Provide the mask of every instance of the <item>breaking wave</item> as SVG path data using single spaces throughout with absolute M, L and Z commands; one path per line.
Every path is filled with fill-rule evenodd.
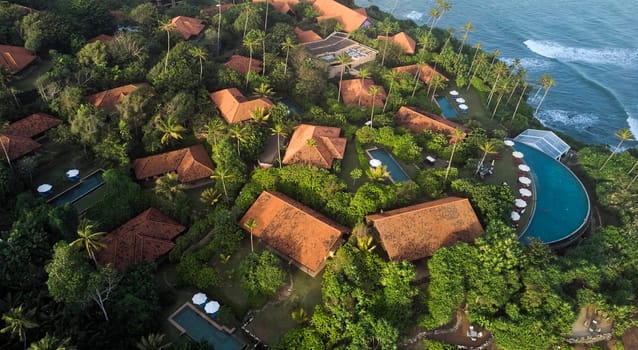
M 565 62 L 583 62 L 593 64 L 610 64 L 625 67 L 629 67 L 638 64 L 638 50 L 634 49 L 614 48 L 585 48 L 564 46 L 558 43 L 551 41 L 526 40 L 524 43 L 528 49 L 539 55 Z

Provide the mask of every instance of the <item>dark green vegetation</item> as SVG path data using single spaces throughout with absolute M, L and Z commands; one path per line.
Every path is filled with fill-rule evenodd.
M 198 10 L 211 4 L 196 0 L 173 8 L 157 8 L 143 1 L 26 0 L 19 3 L 44 11 L 30 14 L 6 2 L 0 2 L 0 44 L 26 45 L 53 68 L 33 81 L 34 91 L 19 91 L 10 72 L 0 72 L 0 118 L 8 122 L 37 111 L 49 112 L 65 122 L 50 133 L 44 150 L 58 149 L 59 160 L 73 154 L 90 168 L 106 168 L 100 201 L 91 204 L 80 221 L 74 205 L 54 209 L 33 194 L 33 179 L 51 169 L 40 154 L 0 165 L 0 281 L 1 347 L 40 349 L 46 344 L 72 344 L 81 349 L 157 349 L 171 341 L 173 349 L 207 349 L 207 345 L 159 335 L 165 329 L 159 320 L 176 298 L 197 288 L 222 301 L 219 322 L 237 327 L 249 308 L 257 309 L 277 296 L 278 287 L 288 282 L 288 266 L 260 246 L 251 253 L 247 234 L 236 222 L 262 190 L 277 190 L 354 229 L 353 235 L 330 262 L 320 281 L 322 300 L 312 308 L 297 308 L 291 316 L 298 326 L 282 337 L 276 349 L 395 349 L 417 331 L 449 325 L 457 310 L 465 310 L 470 321 L 493 333 L 497 344 L 504 349 L 542 349 L 562 344 L 582 306 L 594 305 L 614 320 L 615 334 L 622 334 L 635 320 L 638 279 L 636 248 L 638 167 L 635 156 L 626 151 L 611 157 L 606 149 L 590 147 L 579 150 L 577 171 L 587 182 L 596 202 L 596 226 L 579 245 L 558 254 L 539 244 L 521 245 L 507 222 L 513 197 L 509 187 L 484 184 L 473 177 L 479 161 L 491 152 L 503 152 L 500 139 L 539 124 L 532 118 L 532 108 L 524 102 L 531 91 L 519 62 L 509 66 L 498 60 L 498 52 L 487 53 L 466 43 L 471 26 L 464 27 L 459 41 L 450 31 L 415 26 L 411 21 L 396 21 L 373 7 L 367 12 L 376 25 L 350 33 L 353 39 L 380 50 L 378 60 L 359 68 L 389 93 L 387 106 L 373 110 L 339 104 L 337 79 L 328 80 L 325 65 L 295 43 L 294 25 L 326 35 L 335 29 L 336 21 L 314 22 L 317 13 L 308 3 L 296 6 L 296 19 L 269 9 L 266 25 L 266 4 L 239 3 L 222 14 L 205 15 Z M 388 262 L 361 224 L 365 215 L 451 195 L 469 197 L 487 232 L 474 243 L 443 248 L 425 263 Z M 121 274 L 93 260 L 103 235 L 152 205 L 188 227 L 164 264 L 175 273 L 176 290 L 154 263 L 139 263 Z M 429 132 L 415 134 L 394 124 L 394 114 L 403 104 L 438 113 L 430 97 L 447 87 L 439 80 L 427 86 L 413 76 L 394 73 L 390 68 L 401 65 L 430 63 L 452 80 L 446 84 L 474 97 L 473 114 L 461 121 L 471 130 L 465 140 Z M 336 163 L 331 170 L 301 165 L 252 170 L 267 138 L 274 134 L 287 137 L 300 122 L 340 127 L 348 140 L 348 164 Z M 205 142 L 216 168 L 213 185 L 186 191 L 172 176 L 163 176 L 151 190 L 131 180 L 131 159 Z M 251 122 L 228 126 L 210 100 L 208 92 L 235 86 L 247 96 L 288 97 L 307 112 L 290 115 L 280 102 L 265 115 L 255 114 Z M 394 185 L 368 170 L 365 147 L 385 147 L 403 164 L 414 180 Z M 98 109 L 86 103 L 85 96 L 110 88 L 141 81 L 151 84 L 130 94 L 113 110 Z M 176 15 L 198 16 L 208 24 L 202 38 L 190 42 L 165 29 L 167 20 Z M 221 64 L 233 53 L 264 60 L 265 73 L 243 75 Z M 417 40 L 417 55 L 407 56 L 396 46 L 373 38 L 404 31 Z M 114 33 L 116 22 L 139 27 L 140 32 L 117 32 L 113 41 L 86 43 L 91 36 Z M 449 168 L 424 165 L 425 154 L 452 161 Z M 446 12 L 442 1 L 432 13 L 433 24 Z M 547 91 L 554 81 L 545 77 L 541 87 Z M 121 8 L 122 15 L 114 19 L 108 11 Z M 375 128 L 360 127 L 373 117 Z

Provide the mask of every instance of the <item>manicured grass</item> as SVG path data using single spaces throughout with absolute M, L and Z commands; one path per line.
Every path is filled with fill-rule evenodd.
M 365 175 L 365 169 L 361 169 L 356 148 L 355 141 L 351 140 L 348 140 L 345 151 L 344 157 L 341 162 L 341 171 L 338 175 L 347 185 L 349 191 L 354 192 L 361 186 L 365 183 L 367 179 Z M 362 171 L 362 176 L 354 183 L 352 178 L 350 174 L 352 170 L 357 169 L 355 168 L 360 168 Z
M 53 67 L 53 62 L 47 59 L 45 60 L 41 60 L 25 78 L 18 80 L 14 81 L 12 85 L 21 91 L 28 91 L 36 89 L 35 83 L 38 78 L 49 70 Z
M 466 87 L 458 87 L 452 82 L 445 91 L 441 91 L 441 95 L 449 96 L 449 91 L 456 90 L 459 92 L 459 97 L 463 97 L 466 101 L 465 104 L 469 106 L 468 114 L 464 114 L 458 109 L 458 105 L 453 99 L 450 103 L 457 111 L 458 119 L 454 120 L 464 123 L 470 120 L 475 120 L 479 121 L 482 127 L 488 130 L 498 128 L 500 127 L 501 123 L 495 116 L 494 120 L 490 118 L 492 111 L 491 109 L 486 109 L 481 99 L 480 94 L 474 87 L 470 87 L 470 89 L 466 89 Z M 496 104 L 493 100 L 492 107 Z

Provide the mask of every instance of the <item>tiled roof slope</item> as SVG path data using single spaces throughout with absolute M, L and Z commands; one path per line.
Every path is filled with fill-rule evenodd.
M 171 23 L 174 27 L 173 31 L 177 31 L 182 36 L 184 40 L 189 40 L 192 36 L 197 36 L 201 33 L 205 26 L 202 20 L 195 18 L 183 16 L 179 16 L 172 18 Z
M 253 58 L 251 64 L 250 62 L 250 58 L 245 56 L 237 55 L 232 55 L 228 61 L 224 63 L 225 66 L 245 75 L 248 71 L 249 63 L 250 63 L 250 70 L 258 73 L 262 71 L 263 67 L 262 66 L 262 61 L 257 59 Z
M 26 137 L 11 135 L 0 135 L 0 141 L 6 150 L 10 160 L 14 160 L 19 158 L 33 151 L 42 145 L 35 141 L 30 138 Z M 0 159 L 5 159 L 5 155 L 4 152 L 0 151 Z
M 251 119 L 251 114 L 260 107 L 266 110 L 270 109 L 274 104 L 268 99 L 264 98 L 259 98 L 251 100 L 247 100 L 239 90 L 235 88 L 231 88 L 214 92 L 209 95 L 211 99 L 219 109 L 223 117 L 229 124 L 242 122 Z
M 15 72 L 19 72 L 25 68 L 34 61 L 37 57 L 32 53 L 28 50 L 23 47 L 6 45 L 0 45 L 0 65 L 4 66 L 11 71 Z
M 311 30 L 303 30 L 296 26 L 294 30 L 300 44 L 302 44 L 317 41 L 322 40 L 321 36 L 318 35 L 318 34 Z
M 152 261 L 169 252 L 176 245 L 171 241 L 178 235 L 185 230 L 185 227 L 176 222 L 157 209 L 150 208 L 137 216 L 107 235 L 104 241 L 105 247 L 97 251 L 96 258 L 102 263 L 111 263 L 120 271 L 124 271 L 131 264 L 147 260 Z
M 313 5 L 314 9 L 321 14 L 316 20 L 320 21 L 333 18 L 334 19 L 341 24 L 345 32 L 351 32 L 362 27 L 367 23 L 370 23 L 366 15 L 364 15 L 334 0 L 314 0 Z
M 415 53 L 416 45 L 416 41 L 404 32 L 401 32 L 389 37 L 390 42 L 395 44 L 403 49 L 406 54 L 412 55 Z M 376 38 L 379 40 L 386 40 L 389 38 L 386 36 L 381 36 L 381 35 Z
M 453 134 L 455 129 L 459 129 L 464 131 L 462 134 L 462 138 L 466 137 L 465 127 L 459 124 L 448 120 L 443 117 L 430 113 L 419 111 L 412 107 L 402 106 L 395 115 L 396 123 L 407 128 L 414 132 L 419 133 L 427 129 L 432 131 L 449 135 Z
M 310 275 L 314 276 L 322 270 L 329 254 L 343 234 L 347 232 L 349 228 L 337 224 L 315 211 L 280 193 L 264 191 L 257 199 L 240 221 L 241 226 L 247 230 L 244 223 L 252 218 L 257 224 L 253 231 L 254 236 L 261 239 L 267 245 L 275 249 L 281 254 L 292 259 L 298 264 L 305 268 Z
M 359 97 L 361 102 L 361 106 L 372 107 L 372 95 L 370 92 L 370 86 L 376 86 L 379 90 L 375 98 L 374 105 L 378 107 L 383 107 L 387 96 L 383 86 L 375 85 L 373 81 L 369 79 L 351 79 L 341 81 L 341 94 L 344 104 L 358 106 L 359 104 Z
M 421 71 L 419 77 L 424 83 L 429 84 L 434 76 L 438 75 L 442 77 L 444 81 L 449 80 L 444 75 L 435 70 L 429 65 L 426 64 L 421 67 Z M 414 76 L 416 75 L 418 69 L 419 69 L 418 65 L 415 64 L 393 68 L 399 72 L 407 72 Z
M 277 11 L 284 14 L 294 13 L 294 6 L 300 2 L 299 0 L 269 0 L 269 4 Z M 266 1 L 267 0 L 253 0 L 253 3 L 262 3 Z
M 107 90 L 91 95 L 87 97 L 87 101 L 96 107 L 110 109 L 114 109 L 118 103 L 122 101 L 131 93 L 137 89 L 141 87 L 150 86 L 146 83 L 139 83 L 137 84 L 131 84 Z
M 101 34 L 88 40 L 87 43 L 92 43 L 98 41 L 103 42 L 101 43 L 106 43 L 113 40 L 114 38 L 113 36 L 105 34 Z
M 214 169 L 211 159 L 202 145 L 196 145 L 190 147 L 147 157 L 136 159 L 133 164 L 134 171 L 137 179 L 141 180 L 163 175 L 170 172 L 176 172 L 180 182 L 187 183 L 207 178 L 213 175 Z
M 5 132 L 6 134 L 30 138 L 46 131 L 62 123 L 61 120 L 44 113 L 35 113 L 10 124 L 8 128 Z
M 296 163 L 311 164 L 320 167 L 331 169 L 334 159 L 343 159 L 346 145 L 346 138 L 339 137 L 341 129 L 334 127 L 328 127 L 302 124 L 297 127 L 292 136 L 282 162 L 284 164 L 292 164 Z M 308 139 L 313 139 L 314 146 L 309 146 Z
M 483 229 L 468 199 L 455 197 L 450 197 L 403 208 L 366 216 L 366 222 L 371 223 L 378 233 L 382 243 L 390 259 L 395 260 L 416 260 L 431 256 L 441 247 L 450 246 L 460 241 L 471 242 L 484 233 Z

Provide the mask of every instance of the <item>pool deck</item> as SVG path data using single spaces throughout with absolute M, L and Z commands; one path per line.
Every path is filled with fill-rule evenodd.
M 372 148 L 365 149 L 366 156 L 367 155 L 368 156 L 370 160 L 374 159 L 375 157 L 371 155 L 370 151 L 377 150 L 382 150 L 386 152 L 389 158 L 390 158 L 394 161 L 397 166 L 403 173 L 408 180 L 405 181 L 408 181 L 411 179 L 405 170 L 401 165 L 388 150 L 382 148 L 374 147 Z M 398 183 L 392 178 L 392 174 L 391 171 L 388 177 L 389 179 L 393 184 Z
M 106 172 L 100 168 L 93 171 L 79 180 L 71 186 L 63 190 L 62 192 L 58 193 L 51 197 L 46 199 L 47 203 L 51 203 L 56 199 L 64 195 L 75 188 L 79 186 L 88 178 L 94 175 L 99 172 Z M 72 204 L 78 201 L 104 184 L 104 181 L 103 183 L 93 188 L 80 197 L 68 203 Z
M 195 312 L 209 323 L 214 327 L 220 331 L 222 331 L 230 335 L 235 332 L 236 328 L 228 328 L 224 326 L 220 325 L 210 318 L 210 316 L 203 312 L 201 309 L 189 302 L 186 302 L 168 317 L 168 321 L 176 328 L 180 331 L 181 334 L 188 334 L 186 330 L 177 322 L 173 318 L 185 308 L 189 308 Z

